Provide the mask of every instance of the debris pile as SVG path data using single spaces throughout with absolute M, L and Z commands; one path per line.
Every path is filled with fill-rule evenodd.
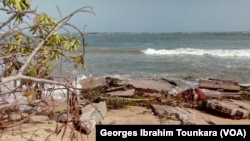
M 226 118 L 239 119 L 250 118 L 250 108 L 249 93 L 250 89 L 249 85 L 238 84 L 237 82 L 225 80 L 213 79 L 200 79 L 198 85 L 189 87 L 180 91 L 178 83 L 167 79 L 151 80 L 122 80 L 117 78 L 107 77 L 92 77 L 80 80 L 83 90 L 79 98 L 80 101 L 86 101 L 80 109 L 81 113 L 78 121 L 73 121 L 75 127 L 85 131 L 86 133 L 90 133 L 94 128 L 96 124 L 100 123 L 104 119 L 108 109 L 117 109 L 129 106 L 143 106 L 149 108 L 151 108 L 155 115 L 161 117 L 174 118 L 178 120 L 183 124 L 193 124 L 194 114 L 190 109 L 193 108 L 214 114 L 218 116 L 223 116 Z M 67 119 L 56 118 L 62 121 Z M 63 116 L 68 118 L 67 114 Z

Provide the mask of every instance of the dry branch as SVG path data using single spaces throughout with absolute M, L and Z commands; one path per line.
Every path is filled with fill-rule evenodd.
M 23 57 L 21 62 L 23 63 L 21 67 L 15 68 L 16 74 L 11 73 L 1 78 L 0 83 L 0 87 L 4 86 L 9 84 L 9 82 L 13 82 L 25 80 L 32 84 L 38 84 L 34 82 L 42 83 L 42 85 L 47 84 L 52 84 L 55 86 L 62 86 L 68 90 L 68 94 L 73 95 L 75 90 L 83 90 L 74 86 L 70 80 L 63 81 L 47 79 L 46 76 L 39 77 L 35 75 L 27 76 L 27 70 L 29 70 L 31 66 L 37 69 L 36 64 L 32 64 L 33 60 L 37 61 L 41 51 L 46 43 L 53 35 L 55 33 L 60 29 L 65 29 L 64 26 L 69 26 L 78 32 L 83 36 L 84 34 L 77 27 L 67 22 L 76 14 L 82 12 L 86 12 L 94 14 L 92 11 L 92 7 L 83 7 L 78 9 L 74 11 L 57 22 L 55 24 L 49 31 L 38 33 L 42 36 L 38 37 L 34 36 L 35 39 L 40 39 L 37 44 L 36 40 L 31 39 L 35 46 L 30 43 L 25 44 L 22 42 L 7 42 L 9 37 L 15 36 L 13 33 L 22 33 L 27 30 L 34 26 L 27 23 L 23 22 L 16 25 L 11 25 L 15 19 L 18 15 L 16 14 L 24 14 L 25 18 L 29 18 L 27 14 L 34 14 L 35 16 L 39 15 L 36 10 L 32 11 L 33 10 L 27 11 L 14 11 L 11 7 L 8 8 L 12 9 L 10 12 L 12 14 L 6 22 L 0 23 L 0 28 L 2 31 L 6 26 L 6 33 L 1 34 L 1 40 L 0 46 L 7 45 L 19 47 L 23 47 L 28 48 L 30 52 L 26 53 L 30 55 L 25 56 L 17 48 L 13 54 L 10 50 L 7 54 L 1 52 L 0 57 L 1 61 L 4 60 L 9 60 L 9 62 L 14 64 L 18 57 L 21 56 Z M 5 102 L 0 105 L 0 112 L 10 109 L 14 107 L 18 107 L 20 105 L 31 105 L 38 106 L 44 100 L 42 99 L 35 100 L 31 103 L 24 101 L 14 101 L 9 103 Z M 8 121 L 4 122 L 4 125 L 0 125 L 0 128 L 10 128 L 21 125 L 25 122 L 32 116 L 36 114 L 36 112 L 34 112 L 21 120 L 12 124 Z M 22 86 L 17 86 L 13 84 L 14 88 L 12 88 L 8 91 L 0 91 L 0 96 L 4 97 L 8 94 L 16 96 L 17 92 L 20 96 L 20 91 L 23 91 Z M 40 87 L 35 87 L 31 85 L 27 85 L 27 88 L 33 90 L 38 90 L 43 92 L 47 91 L 51 91 L 51 88 Z M 38 28 L 38 30 L 43 30 L 44 26 L 42 23 L 35 24 Z M 69 57 L 63 54 L 65 50 L 61 49 L 60 55 L 66 58 Z M 24 24 L 28 27 L 20 28 L 19 26 Z M 3 71 L 5 67 L 2 62 L 0 62 L 2 66 Z M 23 34 L 25 35 L 19 34 L 24 37 L 28 37 L 28 35 Z M 73 107 L 67 107 L 67 110 L 71 109 Z M 78 104 L 76 98 L 75 104 Z M 1 12 L 4 9 L 0 9 Z M 41 40 L 40 37 L 44 37 Z M 25 40 L 23 37 L 21 40 Z M 53 111 L 55 105 L 53 105 Z M 78 114 L 77 112 L 72 114 Z M 52 88 L 54 90 L 57 88 Z M 69 129 L 73 130 L 72 128 Z

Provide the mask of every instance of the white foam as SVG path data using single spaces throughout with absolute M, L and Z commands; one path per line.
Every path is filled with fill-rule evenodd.
M 145 50 L 142 50 L 143 53 L 147 55 L 190 55 L 203 56 L 207 55 L 223 57 L 245 57 L 250 58 L 250 49 L 219 49 L 211 50 L 201 49 L 187 48 L 169 49 L 155 49 L 149 48 Z
M 55 89 L 51 92 L 50 93 L 53 97 L 53 98 L 58 99 L 66 99 L 67 97 L 66 98 L 67 94 L 67 91 L 65 87 L 64 86 L 54 85 L 47 84 L 46 86 L 47 88 L 51 88 Z M 82 88 L 82 87 L 79 81 L 83 79 L 84 79 L 88 78 L 84 75 L 80 75 L 82 76 L 78 76 L 75 81 L 72 82 L 72 86 L 75 87 L 70 89 L 70 90 L 75 92 L 76 94 L 80 94 L 80 91 L 78 89 Z M 48 91 L 44 91 L 44 95 L 45 94 L 50 92 Z M 74 89 L 75 88 L 77 89 Z

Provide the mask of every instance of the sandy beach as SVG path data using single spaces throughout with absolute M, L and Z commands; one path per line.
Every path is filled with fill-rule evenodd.
M 56 135 L 54 131 L 55 131 L 56 127 L 62 125 L 62 123 L 58 123 L 55 121 L 49 123 L 48 117 L 44 115 L 36 115 L 31 118 L 30 123 L 25 123 L 20 127 L 10 130 L 2 132 L 0 140 L 5 141 L 42 141 L 46 139 L 49 141 L 70 141 L 72 136 L 72 130 L 68 127 L 72 127 L 71 123 L 69 123 L 65 132 L 63 139 L 62 140 L 63 130 L 60 134 Z M 138 106 L 133 106 L 125 108 L 108 110 L 101 124 L 113 125 L 118 124 L 141 125 L 161 125 L 165 126 L 173 124 L 175 125 L 179 125 L 180 121 L 176 119 L 163 119 L 158 117 L 153 114 L 152 110 L 144 107 Z M 235 124 L 239 125 L 244 123 L 245 125 L 250 124 L 250 119 L 244 119 L 238 120 L 228 119 L 209 114 L 208 113 L 192 109 L 189 109 L 196 114 L 194 118 L 195 124 L 202 125 L 206 125 L 212 122 L 217 125 L 222 124 L 226 124 L 227 125 L 231 124 Z M 77 131 L 73 130 L 76 136 L 75 140 L 78 141 L 82 140 L 87 141 L 95 141 L 96 137 L 96 133 L 95 128 L 89 135 L 81 134 Z M 46 137 L 50 136 L 49 138 Z M 61 105 L 56 105 L 59 106 Z

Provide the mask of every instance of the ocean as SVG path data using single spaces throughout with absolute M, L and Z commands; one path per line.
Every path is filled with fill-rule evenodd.
M 197 78 L 206 78 L 210 77 L 219 79 L 234 80 L 243 83 L 250 83 L 250 32 L 233 32 L 183 33 L 179 32 L 177 33 L 109 33 L 85 34 L 85 40 L 88 44 L 86 48 L 85 59 L 87 67 L 86 70 L 79 70 L 78 74 L 89 76 L 115 76 L 123 78 L 142 79 L 164 78 L 171 79 L 184 79 L 188 77 Z
M 186 78 L 192 78 L 196 80 L 201 79 L 212 78 L 236 81 L 240 83 L 250 83 L 250 32 L 230 32 L 226 33 L 217 32 L 213 33 L 109 33 L 87 34 L 85 36 L 85 42 L 88 43 L 85 53 L 86 70 L 78 69 L 75 71 L 71 69 L 72 64 L 63 62 L 62 72 L 66 74 L 74 74 L 65 76 L 69 79 L 73 79 L 76 77 L 70 77 L 77 75 L 79 80 L 92 76 L 96 77 L 103 76 L 111 76 L 123 79 L 154 79 L 163 78 L 175 81 L 176 80 L 180 80 L 191 85 L 197 85 L 197 81 L 190 83 L 186 81 Z M 54 91 L 55 97 L 62 98 L 62 90 Z M 59 75 L 58 69 L 55 69 L 55 73 Z M 2 89 L 10 90 L 1 85 Z M 78 83 L 75 83 L 76 87 L 80 87 Z M 9 99 L 14 100 L 12 94 Z

